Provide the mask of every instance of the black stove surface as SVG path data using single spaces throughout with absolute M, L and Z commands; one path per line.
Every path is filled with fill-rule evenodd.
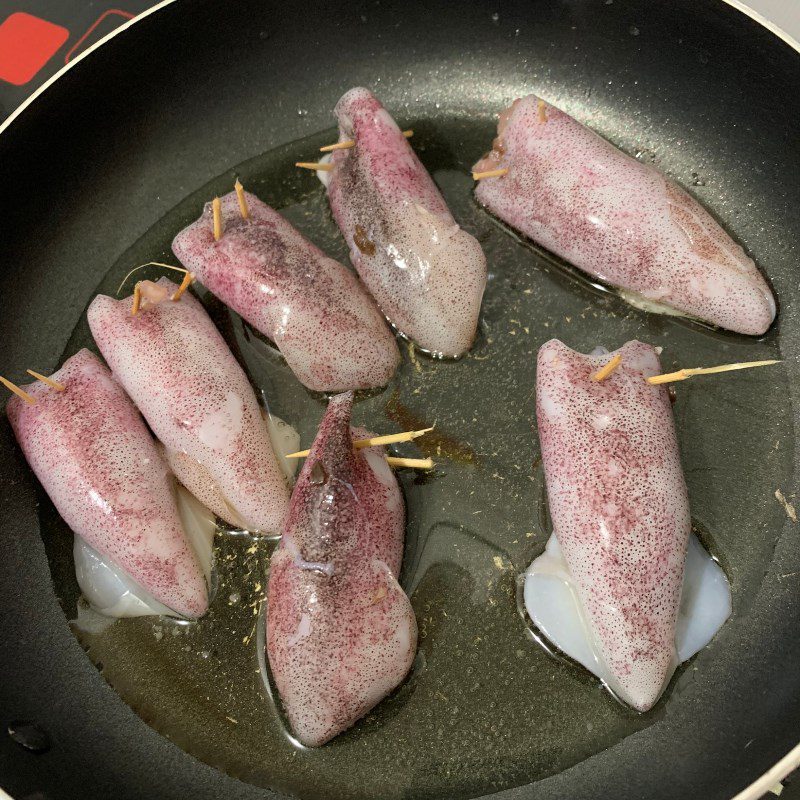
M 23 101 L 60 69 L 97 41 L 154 4 L 154 0 L 119 0 L 120 5 L 113 5 L 113 0 L 89 0 L 83 3 L 72 0 L 0 0 L 0 122 L 13 112 Z

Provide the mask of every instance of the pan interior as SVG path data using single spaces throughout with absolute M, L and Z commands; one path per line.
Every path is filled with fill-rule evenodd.
M 736 620 L 746 615 L 764 578 L 785 513 L 773 493 L 790 485 L 794 442 L 786 374 L 782 366 L 691 381 L 677 387 L 676 420 L 696 531 L 722 564 L 732 585 L 734 615 L 707 649 L 679 670 L 657 708 L 642 716 L 620 705 L 587 673 L 567 660 L 553 658 L 534 642 L 516 607 L 516 578 L 544 548 L 549 531 L 534 414 L 536 349 L 555 336 L 577 349 L 614 348 L 634 337 L 662 347 L 664 369 L 781 357 L 778 328 L 759 341 L 637 311 L 527 243 L 515 239 L 473 203 L 468 167 L 486 148 L 494 133 L 490 119 L 441 116 L 397 121 L 415 130 L 413 145 L 442 190 L 458 222 L 482 242 L 491 270 L 478 339 L 472 351 L 460 361 L 436 361 L 402 341 L 403 364 L 387 389 L 358 399 L 353 421 L 381 433 L 436 424 L 435 434 L 417 442 L 418 449 L 438 462 L 432 475 L 399 474 L 409 511 L 402 583 L 412 600 L 420 631 L 419 651 L 412 673 L 399 689 L 350 730 L 319 750 L 304 749 L 293 742 L 260 674 L 258 622 L 272 543 L 220 530 L 216 538 L 217 589 L 208 617 L 192 625 L 156 618 L 124 620 L 100 627 L 79 608 L 68 530 L 44 495 L 40 501 L 40 521 L 58 596 L 75 633 L 104 677 L 149 724 L 198 758 L 250 783 L 306 798 L 471 797 L 526 783 L 562 770 L 648 726 L 701 690 L 704 666 L 723 653 L 736 636 Z M 97 288 L 112 295 L 128 269 L 148 261 L 175 263 L 169 247 L 175 233 L 199 214 L 205 201 L 230 190 L 235 176 L 284 215 L 327 253 L 347 264 L 347 250 L 329 214 L 323 190 L 313 175 L 294 170 L 293 161 L 313 158 L 319 146 L 336 138 L 332 130 L 277 149 L 239 165 L 185 199 L 124 253 Z M 324 409 L 324 399 L 305 391 L 270 345 L 201 288 L 199 295 L 271 410 L 295 426 L 308 446 Z M 92 343 L 84 318 L 69 341 L 64 356 Z M 657 162 L 658 153 L 639 154 Z

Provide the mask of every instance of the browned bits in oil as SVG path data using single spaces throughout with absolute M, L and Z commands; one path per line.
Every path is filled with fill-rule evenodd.
M 479 461 L 477 453 L 466 443 L 451 437 L 435 429 L 415 442 L 417 446 L 424 456 L 445 458 L 459 463 L 466 464 L 478 465 Z M 386 403 L 385 412 L 387 416 L 398 424 L 401 428 L 411 430 L 416 423 L 420 423 L 419 428 L 431 426 L 423 417 L 417 415 L 400 400 L 399 394 L 396 390 Z
M 376 250 L 375 244 L 369 239 L 365 231 L 361 225 L 356 225 L 355 227 L 354 242 L 361 252 L 361 253 L 372 257 L 375 254 Z

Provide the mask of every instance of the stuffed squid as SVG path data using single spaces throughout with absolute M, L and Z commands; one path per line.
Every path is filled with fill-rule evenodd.
M 640 711 L 648 710 L 659 698 L 678 664 L 706 645 L 730 613 L 730 591 L 723 572 L 692 535 L 687 489 L 681 467 L 668 390 L 664 385 L 650 385 L 645 379 L 661 372 L 657 352 L 652 346 L 632 340 L 614 353 L 599 349 L 590 355 L 579 354 L 555 339 L 540 348 L 537 373 L 537 416 L 553 531 L 545 553 L 533 562 L 525 577 L 524 598 L 529 617 L 553 644 L 595 673 L 619 699 Z M 601 382 L 592 377 L 617 354 L 622 358 L 620 366 Z
M 289 492 L 286 477 L 276 457 L 268 429 L 250 383 L 200 303 L 188 293 L 175 302 L 171 299 L 179 287 L 163 277 L 157 283 L 141 282 L 146 300 L 137 314 L 131 314 L 131 298 L 119 300 L 99 294 L 89 306 L 88 319 L 93 336 L 113 372 L 137 406 L 164 447 L 166 459 L 179 481 L 206 506 L 231 525 L 255 531 L 280 532 L 288 508 Z
M 743 334 L 761 335 L 770 327 L 777 310 L 772 292 L 753 261 L 696 200 L 653 167 L 633 159 L 565 113 L 531 95 L 517 100 L 501 114 L 493 150 L 473 167 L 476 173 L 505 169 L 506 174 L 481 179 L 475 191 L 478 202 L 505 223 L 592 276 L 618 289 L 623 299 L 646 310 L 690 317 Z
M 404 680 L 416 653 L 417 627 L 411 603 L 397 581 L 402 558 L 404 533 L 404 506 L 397 481 L 386 462 L 383 447 L 354 450 L 353 441 L 366 433 L 349 427 L 353 397 L 348 393 L 332 398 L 294 490 L 282 540 L 271 561 L 268 586 L 267 653 L 273 678 L 294 735 L 306 746 L 320 746 L 352 725 Z
M 76 574 L 86 597 L 96 609 L 110 616 L 128 616 L 151 613 L 197 618 L 207 611 L 213 526 L 203 522 L 203 508 L 178 509 L 174 479 L 135 406 L 99 359 L 86 349 L 71 357 L 51 378 L 59 388 L 37 383 L 24 387 L 33 402 L 14 396 L 8 401 L 7 414 L 26 459 L 66 523 L 75 533 Z
M 391 116 L 366 88 L 353 88 L 340 99 L 335 109 L 340 131 L 340 141 L 353 140 L 356 146 L 335 151 L 331 156 L 332 170 L 317 173 L 326 185 L 332 213 L 350 249 L 351 260 L 363 281 L 392 325 L 424 350 L 437 355 L 457 357 L 472 347 L 487 276 L 486 258 L 477 240 L 459 227 L 435 184 Z
M 309 389 L 327 392 L 381 387 L 387 384 L 401 361 L 396 341 L 370 296 L 352 272 L 320 250 L 297 231 L 287 220 L 252 194 L 243 193 L 249 217 L 244 218 L 235 192 L 221 198 L 222 235 L 218 241 L 214 239 L 211 202 L 207 204 L 200 218 L 178 234 L 172 244 L 175 255 L 211 292 L 274 342 L 299 380 Z

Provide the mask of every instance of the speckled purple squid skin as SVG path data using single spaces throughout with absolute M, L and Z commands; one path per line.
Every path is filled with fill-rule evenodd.
M 59 392 L 39 382 L 23 387 L 37 402 L 32 406 L 14 395 L 7 403 L 7 413 L 17 439 L 31 467 L 67 525 L 97 551 L 111 559 L 154 598 L 184 617 L 195 618 L 205 614 L 208 604 L 207 582 L 182 526 L 177 508 L 172 477 L 137 409 L 98 357 L 83 349 L 65 362 L 51 377 L 66 388 Z
M 437 187 L 390 115 L 366 88 L 348 90 L 335 107 L 340 127 L 340 140 L 355 139 L 356 147 L 333 152 L 334 169 L 326 176 L 330 204 L 335 219 L 349 247 L 352 262 L 388 320 L 426 351 L 456 357 L 469 349 L 474 339 L 487 275 L 486 260 L 478 241 L 457 225 Z
M 90 305 L 87 316 L 92 335 L 113 372 L 142 413 L 159 441 L 164 445 L 167 460 L 180 481 L 207 507 L 233 525 L 259 531 L 278 532 L 284 523 L 289 503 L 289 490 L 273 449 L 255 394 L 245 374 L 199 301 L 187 292 L 178 302 L 169 299 L 179 287 L 164 277 L 154 285 L 166 289 L 164 300 L 131 315 L 131 297 L 120 300 L 99 294 Z
M 546 104 L 547 122 L 539 121 L 536 96 L 530 95 L 517 101 L 502 114 L 493 150 L 473 168 L 478 171 L 502 167 L 510 170 L 505 176 L 481 180 L 476 187 L 476 200 L 504 222 L 581 269 L 603 281 L 722 328 L 750 335 L 762 335 L 775 319 L 775 298 L 755 264 L 697 201 L 653 167 L 633 159 L 559 109 Z
M 402 558 L 405 509 L 397 482 L 383 459 L 383 447 L 355 451 L 351 441 L 365 432 L 351 429 L 352 393 L 333 397 L 293 493 L 290 510 L 281 543 L 271 559 L 268 589 L 267 650 L 271 671 L 292 730 L 306 746 L 320 746 L 355 723 L 404 679 L 416 653 L 417 625 L 410 602 L 397 581 Z
M 299 380 L 311 390 L 329 392 L 382 387 L 388 383 L 401 360 L 394 336 L 370 296 L 350 269 L 330 258 L 297 231 L 287 220 L 252 194 L 246 193 L 250 219 L 242 219 L 235 192 L 221 198 L 223 234 L 219 241 L 214 241 L 211 204 L 207 203 L 200 218 L 178 234 L 172 244 L 174 255 L 216 296 L 274 342 Z
M 550 340 L 539 349 L 537 373 L 537 418 L 553 528 L 570 570 L 597 645 L 616 682 L 610 687 L 640 712 L 649 709 L 660 696 L 676 665 L 675 628 L 681 594 L 686 550 L 691 524 L 687 490 L 681 466 L 671 406 L 666 386 L 650 386 L 644 378 L 661 372 L 655 348 L 634 340 L 612 353 L 597 356 L 579 354 L 557 340 Z M 623 363 L 603 382 L 591 381 L 591 375 L 618 353 Z

